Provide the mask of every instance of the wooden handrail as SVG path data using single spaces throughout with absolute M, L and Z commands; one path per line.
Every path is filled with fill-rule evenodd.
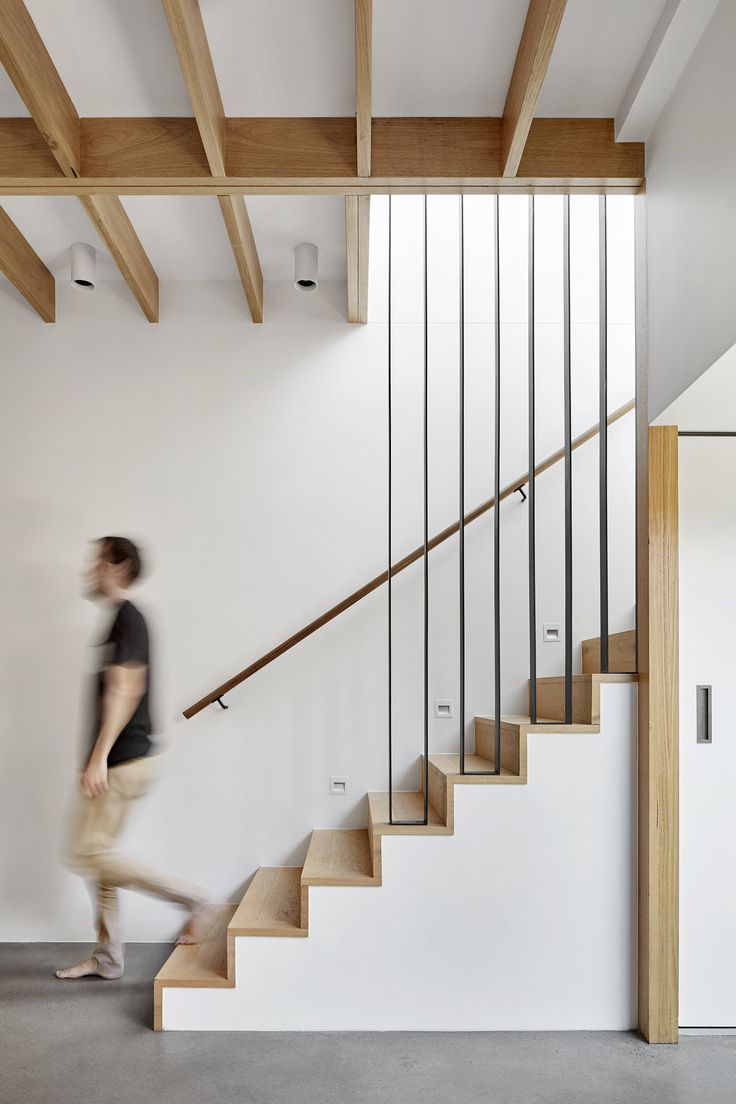
M 362 587 L 208 694 L 184 711 L 184 717 L 189 719 L 325 625 L 385 583 L 388 578 L 388 571 L 384 571 Z M 392 566 L 391 577 L 395 576 L 423 557 L 425 548 L 423 544 Z M 433 550 L 459 531 L 459 522 L 455 522 L 433 537 L 428 543 L 428 550 Z M 506 486 L 499 495 L 499 502 L 509 497 L 530 482 L 528 472 Z M 495 506 L 495 500 L 493 496 L 465 515 L 465 525 L 476 520 Z M 564 458 L 565 449 L 561 448 L 550 455 L 535 468 L 535 476 L 540 475 Z M 598 434 L 600 424 L 596 423 L 572 441 L 571 447 L 573 452 Z M 610 414 L 606 423 L 610 426 L 635 408 L 635 400 L 631 400 Z

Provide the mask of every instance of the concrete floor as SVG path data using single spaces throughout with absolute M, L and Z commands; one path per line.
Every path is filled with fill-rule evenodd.
M 648 1047 L 631 1033 L 329 1034 L 152 1033 L 152 978 L 170 950 L 162 945 L 130 945 L 125 978 L 120 982 L 58 982 L 52 969 L 78 961 L 89 947 L 71 944 L 0 944 L 0 1104 L 217 1104 L 446 1104 L 518 1104 L 624 1104 L 724 1104 L 736 1101 L 736 1037 L 687 1037 L 676 1047 Z

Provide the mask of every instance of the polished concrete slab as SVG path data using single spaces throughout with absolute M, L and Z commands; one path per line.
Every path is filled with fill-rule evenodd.
M 79 960 L 90 948 L 71 944 L 0 944 L 0 1104 L 214 1104 L 432 1104 L 451 1101 L 455 1104 L 617 1104 L 731 1104 L 736 1098 L 736 1037 L 686 1037 L 675 1047 L 649 1047 L 630 1033 L 461 1033 L 310 1034 L 152 1033 L 152 977 L 170 950 L 162 945 L 129 945 L 125 978 L 120 981 L 59 982 L 53 976 L 53 969 Z

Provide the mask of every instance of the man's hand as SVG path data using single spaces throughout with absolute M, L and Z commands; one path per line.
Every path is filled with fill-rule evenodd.
M 80 778 L 80 786 L 85 797 L 92 798 L 108 790 L 108 769 L 106 759 L 101 759 L 93 754 Z

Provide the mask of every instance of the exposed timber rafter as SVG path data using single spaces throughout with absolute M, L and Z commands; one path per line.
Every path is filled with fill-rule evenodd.
M 518 173 L 543 81 L 547 71 L 559 28 L 566 6 L 566 0 L 530 0 L 529 7 L 503 112 L 502 154 L 503 176 L 514 177 Z
M 164 9 L 194 112 L 197 125 L 211 175 L 222 178 L 226 175 L 226 119 L 198 0 L 161 0 Z M 245 201 L 242 195 L 232 194 L 217 195 L 253 322 L 263 322 L 263 277 Z
M 159 322 L 159 287 L 157 275 L 118 196 L 113 194 L 80 196 L 80 201 L 115 262 L 149 322 Z
M 372 85 L 372 0 L 355 0 L 355 58 L 357 175 L 367 177 L 371 176 Z
M 368 178 L 371 174 L 372 117 L 372 0 L 355 0 L 355 68 L 356 90 L 356 159 L 358 176 Z M 349 323 L 367 323 L 370 195 L 345 195 L 348 319 Z
M 0 270 L 45 322 L 55 322 L 55 284 L 54 277 L 4 210 L 0 207 Z
M 46 146 L 64 178 L 75 182 L 82 174 L 82 123 L 23 0 L 0 0 L 0 60 L 11 78 Z M 158 279 L 120 201 L 114 194 L 97 195 L 91 190 L 85 194 L 82 205 L 102 237 L 149 321 L 158 321 Z

